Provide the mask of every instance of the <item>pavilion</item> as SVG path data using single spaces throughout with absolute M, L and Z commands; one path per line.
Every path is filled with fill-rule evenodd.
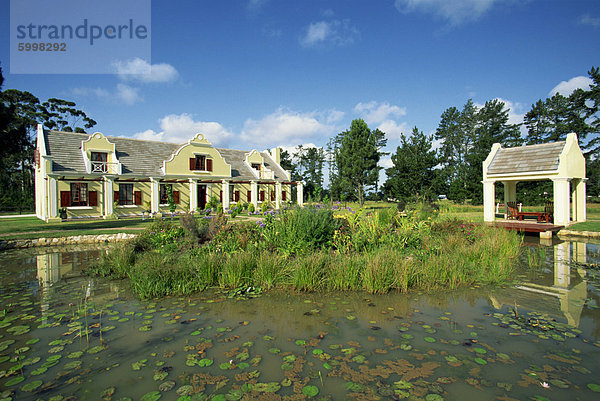
M 483 164 L 484 208 L 484 222 L 491 222 L 495 221 L 495 182 L 502 182 L 504 186 L 504 203 L 517 201 L 516 196 L 516 187 L 518 182 L 549 180 L 553 181 L 554 225 L 568 226 L 573 223 L 586 221 L 586 184 L 585 159 L 579 146 L 576 133 L 569 133 L 565 141 L 508 148 L 503 148 L 500 143 L 495 143 Z

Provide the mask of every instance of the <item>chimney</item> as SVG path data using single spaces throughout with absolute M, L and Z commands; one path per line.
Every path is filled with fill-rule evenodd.
M 280 164 L 281 160 L 281 150 L 278 146 L 277 148 L 272 148 L 270 152 L 272 158 L 274 159 L 277 164 Z

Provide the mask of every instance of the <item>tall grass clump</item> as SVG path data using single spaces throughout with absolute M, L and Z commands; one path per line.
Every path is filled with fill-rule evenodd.
M 268 247 L 285 255 L 296 255 L 331 247 L 333 240 L 334 233 L 339 226 L 339 221 L 334 218 L 332 210 L 323 208 L 305 207 L 306 208 L 291 209 L 284 211 L 279 219 L 269 218 L 265 221 L 265 226 L 263 230 L 263 236 Z
M 88 273 L 111 278 L 128 278 L 134 291 L 143 298 L 191 294 L 209 287 L 232 289 L 248 286 L 270 289 L 287 287 L 300 291 L 344 291 L 359 290 L 379 294 L 395 291 L 454 289 L 475 284 L 498 284 L 509 280 L 518 259 L 521 240 L 515 233 L 482 225 L 439 217 L 435 207 L 412 207 L 402 214 L 393 208 L 384 208 L 368 213 L 361 209 L 355 211 L 349 208 L 333 212 L 332 208 L 319 207 L 285 210 L 278 216 L 268 215 L 264 221 L 230 224 L 222 214 L 208 220 L 202 216 L 198 219 L 191 214 L 183 217 L 180 226 L 164 221 L 158 221 L 132 241 L 112 248 Z M 540 256 L 529 253 L 529 257 L 535 264 Z

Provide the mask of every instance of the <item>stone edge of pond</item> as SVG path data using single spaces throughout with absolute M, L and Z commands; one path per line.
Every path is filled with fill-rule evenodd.
M 565 229 L 562 229 L 557 233 L 559 237 L 578 238 L 584 238 L 595 239 L 600 240 L 600 232 L 586 231 L 577 231 Z
M 114 234 L 82 235 L 63 237 L 28 239 L 0 240 L 0 250 L 48 246 L 74 245 L 79 244 L 97 244 L 124 241 L 136 237 L 138 234 L 128 233 L 118 233 Z

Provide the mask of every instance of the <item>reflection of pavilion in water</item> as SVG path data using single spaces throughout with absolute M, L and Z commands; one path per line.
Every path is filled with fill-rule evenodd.
M 523 283 L 510 292 L 498 292 L 489 296 L 492 304 L 498 311 L 504 305 L 521 307 L 529 309 L 555 317 L 566 317 L 568 324 L 575 327 L 579 326 L 581 316 L 587 295 L 586 270 L 580 267 L 576 268 L 578 275 L 571 277 L 571 262 L 586 263 L 587 259 L 586 255 L 588 244 L 584 243 L 568 242 L 563 242 L 553 246 L 553 277 L 539 280 L 535 283 L 531 282 Z
M 100 250 L 93 251 L 87 250 L 83 251 L 60 252 L 37 255 L 37 276 L 39 285 L 42 295 L 43 305 L 49 301 L 53 291 L 52 287 L 60 280 L 77 280 L 81 282 L 82 288 L 82 297 L 87 298 L 92 297 L 96 300 L 105 299 L 113 299 L 119 296 L 119 287 L 113 284 L 107 287 L 100 289 L 94 285 L 95 280 L 84 276 L 81 272 L 84 266 L 88 265 L 98 258 L 102 251 Z

